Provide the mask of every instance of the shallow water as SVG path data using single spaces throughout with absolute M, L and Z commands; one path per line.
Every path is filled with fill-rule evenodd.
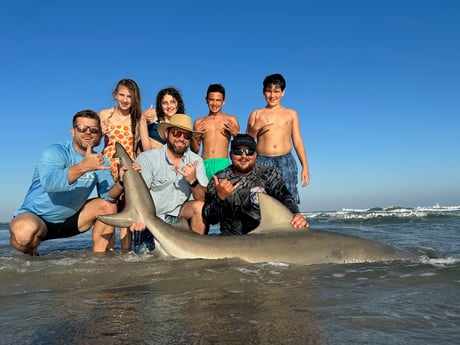
M 387 209 L 383 216 L 369 215 L 374 210 L 351 216 L 357 210 L 348 210 L 345 217 L 339 212 L 310 214 L 309 218 L 313 228 L 325 228 L 376 240 L 420 254 L 415 261 L 336 265 L 299 266 L 279 263 L 249 264 L 236 259 L 216 260 L 177 260 L 144 255 L 114 253 L 103 257 L 94 256 L 91 251 L 91 234 L 87 233 L 71 239 L 45 242 L 40 248 L 41 257 L 29 257 L 16 252 L 8 245 L 8 233 L 4 223 L 0 230 L 0 319 L 2 344 L 296 344 L 460 344 L 460 294 L 460 225 L 458 211 L 436 214 L 396 216 Z M 437 253 L 437 258 L 428 259 L 422 252 Z

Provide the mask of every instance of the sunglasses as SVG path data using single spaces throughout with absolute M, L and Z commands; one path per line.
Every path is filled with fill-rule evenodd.
M 230 151 L 235 155 L 241 156 L 244 152 L 247 156 L 253 156 L 255 152 L 255 150 L 254 149 L 246 148 L 235 148 Z
M 91 134 L 99 134 L 101 130 L 100 127 L 96 126 L 77 125 L 76 125 L 73 127 L 78 131 L 76 132 L 82 133 L 86 133 L 89 128 Z
M 185 140 L 189 140 L 192 138 L 192 134 L 188 132 L 184 132 L 178 129 L 174 128 L 173 128 L 169 130 L 169 132 L 172 136 L 176 138 L 181 138 L 179 137 L 183 136 Z

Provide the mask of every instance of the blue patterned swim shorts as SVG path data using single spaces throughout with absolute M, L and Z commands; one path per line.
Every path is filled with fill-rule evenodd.
M 288 189 L 291 193 L 294 199 L 299 205 L 300 199 L 297 186 L 298 176 L 298 169 L 297 164 L 292 154 L 290 153 L 280 156 L 269 156 L 257 155 L 256 159 L 256 163 L 262 165 L 274 168 L 278 170 L 281 174 L 285 182 Z

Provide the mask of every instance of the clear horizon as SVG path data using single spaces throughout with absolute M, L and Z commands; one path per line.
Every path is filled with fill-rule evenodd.
M 288 82 L 282 104 L 298 112 L 311 175 L 310 185 L 300 189 L 301 210 L 305 212 L 336 210 L 344 208 L 366 209 L 376 207 L 456 206 L 460 204 L 459 114 L 460 46 L 458 39 L 460 32 L 460 3 L 456 1 L 329 1 L 280 2 L 271 1 L 235 1 L 216 4 L 208 1 L 163 3 L 136 1 L 129 4 L 116 0 L 110 1 L 68 3 L 21 1 L 7 3 L 0 14 L 4 52 L 0 58 L 3 66 L 0 93 L 3 101 L 2 114 L 4 133 L 0 136 L 3 165 L 0 202 L 0 222 L 9 222 L 13 211 L 19 208 L 29 186 L 36 161 L 43 150 L 52 143 L 71 139 L 70 131 L 71 119 L 75 112 L 84 109 L 99 111 L 114 104 L 111 93 L 118 80 L 130 77 L 141 87 L 143 109 L 154 103 L 157 91 L 166 86 L 176 86 L 183 95 L 187 112 L 193 120 L 208 113 L 204 98 L 209 83 L 221 83 L 227 90 L 227 101 L 223 112 L 236 115 L 244 132 L 250 111 L 265 105 L 262 93 L 262 79 L 270 73 L 282 73 Z

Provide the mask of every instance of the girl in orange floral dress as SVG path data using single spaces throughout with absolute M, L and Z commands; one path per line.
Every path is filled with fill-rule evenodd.
M 118 159 L 113 157 L 116 150 L 115 145 L 116 142 L 121 143 L 132 159 L 135 160 L 136 144 L 139 138 L 139 125 L 142 113 L 141 106 L 141 97 L 139 88 L 135 81 L 130 79 L 122 79 L 117 84 L 112 94 L 117 103 L 117 107 L 101 110 L 99 114 L 101 121 L 104 138 L 104 146 L 103 153 L 110 161 L 112 168 L 112 177 L 116 183 L 118 180 L 118 170 L 119 164 Z M 126 228 L 120 228 L 120 234 L 121 250 L 131 250 L 131 239 L 132 235 L 130 230 Z M 124 196 L 118 202 L 118 211 L 122 210 L 124 206 Z M 113 249 L 115 240 L 115 233 L 110 244 L 108 249 Z

